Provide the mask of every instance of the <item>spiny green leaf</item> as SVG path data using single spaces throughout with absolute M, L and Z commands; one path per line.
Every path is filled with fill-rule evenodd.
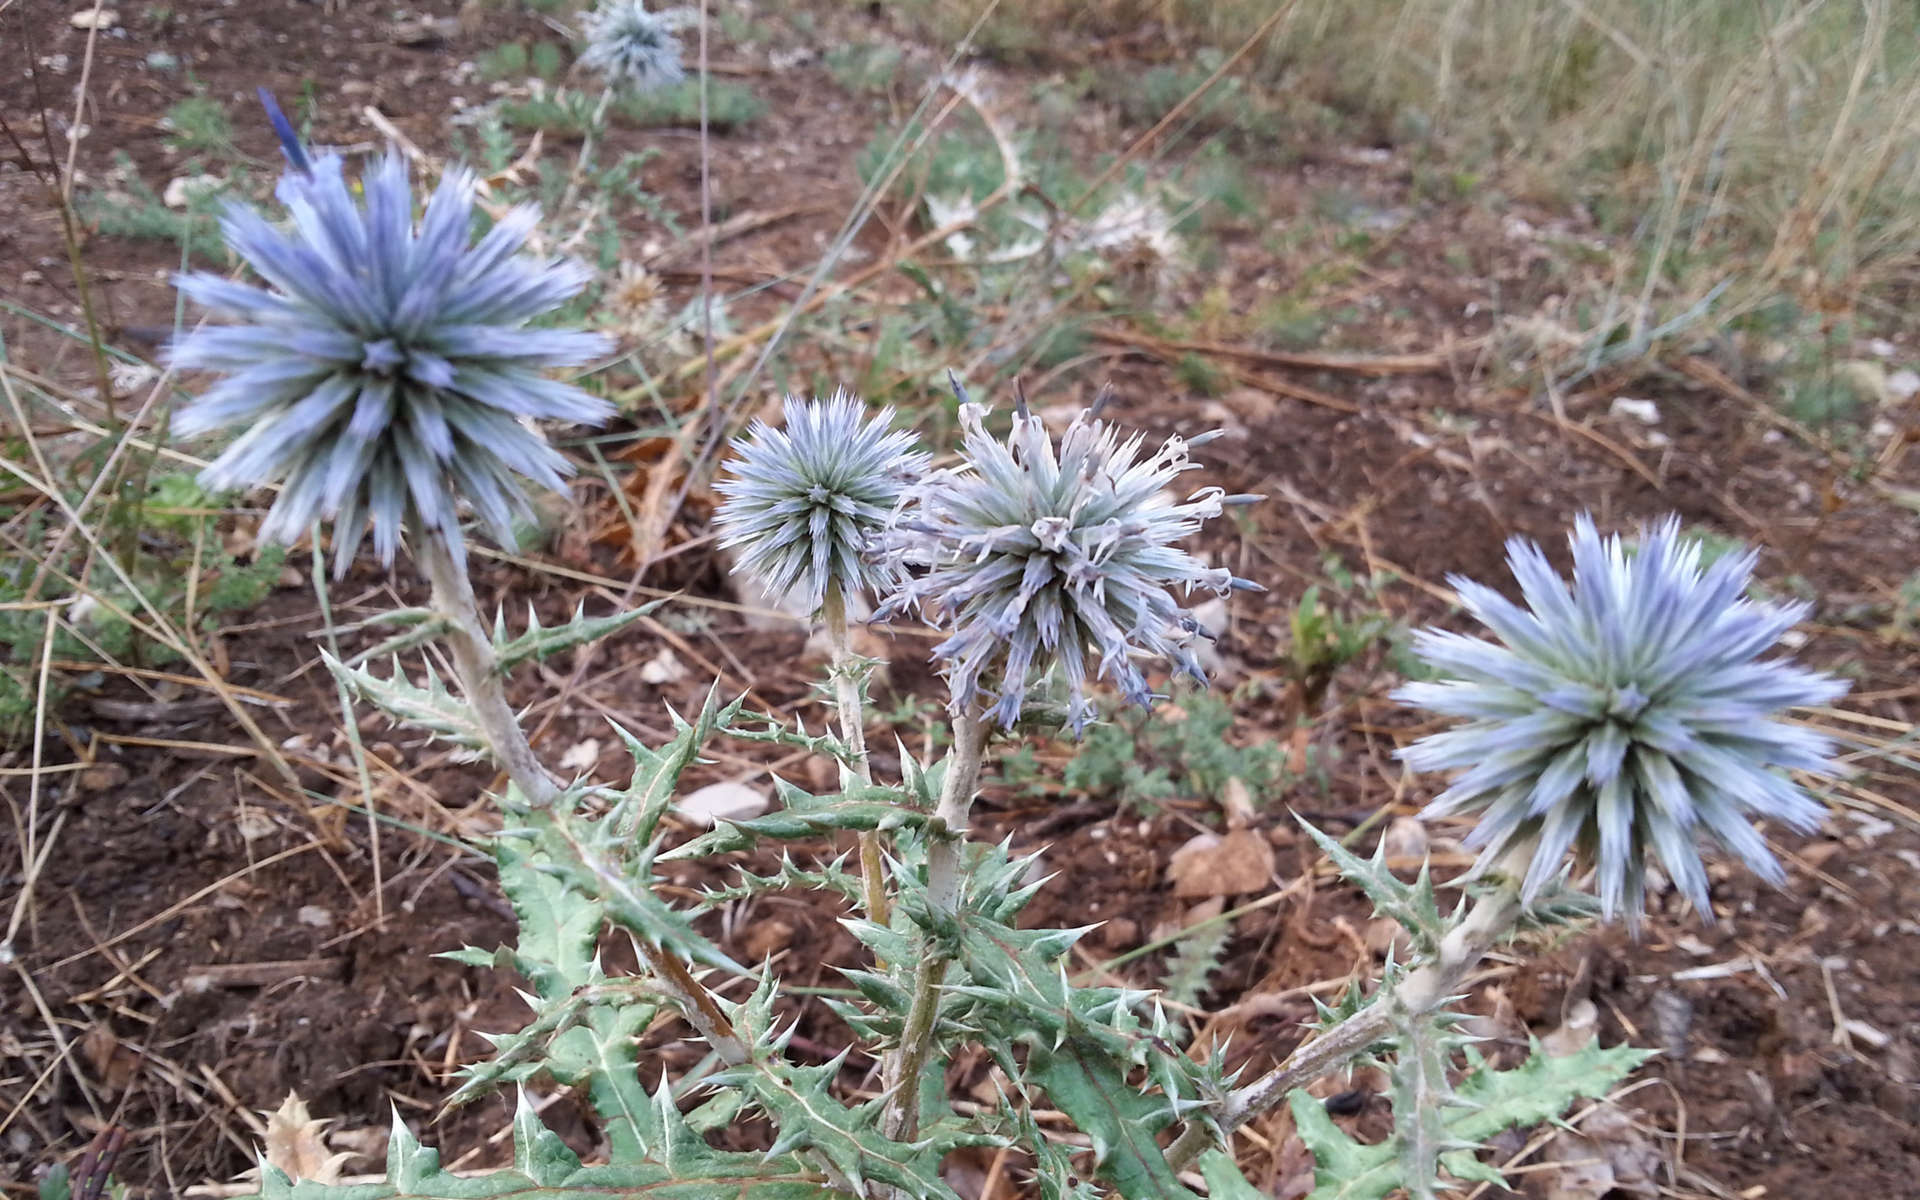
M 321 650 L 322 661 L 354 698 L 374 705 L 394 719 L 465 748 L 477 750 L 486 748 L 486 741 L 466 702 L 453 694 L 444 686 L 430 665 L 426 668 L 426 686 L 414 685 L 404 673 L 397 658 L 392 660 L 391 676 L 381 680 L 364 667 L 348 667 Z
M 1571 1056 L 1547 1056 L 1535 1041 L 1530 1057 L 1517 1068 L 1494 1071 L 1470 1047 L 1466 1052 L 1470 1071 L 1454 1090 L 1460 1105 L 1443 1114 L 1444 1138 L 1451 1143 L 1477 1145 L 1510 1126 L 1534 1124 L 1559 1117 L 1577 1098 L 1602 1096 L 1641 1064 L 1652 1053 L 1626 1046 L 1603 1049 L 1594 1042 Z M 1300 1089 L 1288 1096 L 1297 1131 L 1315 1158 L 1316 1189 L 1307 1200 L 1377 1200 L 1408 1184 L 1404 1178 L 1398 1137 L 1374 1146 L 1361 1145 L 1336 1126 L 1322 1102 Z M 1440 1161 L 1458 1177 L 1470 1150 L 1448 1150 Z
M 1050 1100 L 1092 1139 L 1097 1172 L 1130 1200 L 1198 1200 L 1194 1193 L 1180 1183 L 1157 1143 L 1156 1136 L 1174 1117 L 1167 1098 L 1139 1093 L 1105 1054 L 1071 1039 L 1056 1051 L 1035 1047 L 1027 1061 L 1027 1082 L 1044 1088 Z
M 1231 1157 L 1223 1150 L 1215 1149 L 1207 1152 L 1199 1158 L 1197 1165 L 1208 1186 L 1210 1200 L 1270 1200 L 1267 1195 L 1247 1181 Z
M 504 611 L 497 615 L 493 637 L 496 670 L 502 673 L 529 659 L 543 659 L 563 650 L 595 641 L 615 633 L 657 609 L 670 598 L 661 598 L 628 610 L 600 617 L 587 618 L 582 605 L 567 624 L 549 628 L 542 627 L 531 605 L 528 609 L 528 627 L 522 634 L 510 639 L 505 636 Z
M 635 763 L 628 787 L 610 793 L 617 801 L 602 822 L 612 842 L 645 844 L 655 836 L 659 822 L 671 804 L 682 773 L 697 759 L 701 749 L 716 732 L 729 726 L 743 706 L 743 699 L 721 706 L 716 688 L 708 692 L 694 721 L 690 723 L 669 708 L 674 737 L 655 750 L 616 724 L 614 728 Z
M 835 894 L 856 905 L 864 899 L 863 884 L 859 877 L 843 869 L 844 856 L 817 868 L 802 868 L 784 852 L 778 868 L 768 875 L 757 875 L 745 870 L 740 871 L 733 884 L 710 886 L 703 889 L 697 904 L 702 910 L 713 910 L 731 902 L 752 899 L 771 891 L 811 891 Z
M 442 1169 L 436 1152 L 421 1147 L 397 1117 L 390 1143 L 388 1177 L 384 1182 L 334 1186 L 309 1180 L 291 1181 L 269 1165 L 263 1171 L 262 1197 L 291 1200 L 387 1200 L 404 1196 L 428 1200 L 578 1200 L 582 1196 L 642 1200 L 846 1200 L 846 1194 L 827 1185 L 819 1172 L 807 1169 L 790 1156 L 715 1151 L 697 1140 L 677 1140 L 672 1151 L 605 1165 L 583 1167 L 525 1105 L 515 1120 L 515 1164 L 508 1170 L 461 1176 Z
M 940 1173 L 940 1161 L 950 1151 L 963 1146 L 1004 1145 L 1002 1138 L 966 1129 L 954 1120 L 933 1122 L 912 1143 L 891 1140 L 880 1133 L 881 1100 L 850 1107 L 834 1096 L 831 1089 L 842 1060 L 807 1067 L 768 1057 L 716 1075 L 712 1083 L 740 1087 L 776 1126 L 775 1153 L 803 1152 L 827 1162 L 846 1184 L 862 1189 L 869 1180 L 900 1189 L 919 1200 L 959 1200 Z
M 1378 913 L 1392 919 L 1407 930 L 1419 955 L 1432 955 L 1454 920 L 1439 912 L 1428 867 L 1424 863 L 1413 885 L 1404 883 L 1394 876 L 1386 864 L 1384 840 L 1370 860 L 1363 860 L 1310 823 L 1296 815 L 1296 819 L 1348 881 L 1361 888 L 1373 903 Z
M 694 859 L 751 848 L 761 837 L 782 840 L 812 839 L 836 830 L 885 831 L 924 823 L 925 815 L 899 803 L 905 795 L 899 789 L 875 787 L 854 789 L 838 796 L 823 797 L 802 808 L 791 807 L 744 820 L 723 820 L 716 829 L 659 856 L 659 861 Z
M 514 1169 L 540 1186 L 557 1186 L 581 1168 L 580 1160 L 563 1141 L 540 1121 L 523 1088 L 518 1096 L 513 1126 Z

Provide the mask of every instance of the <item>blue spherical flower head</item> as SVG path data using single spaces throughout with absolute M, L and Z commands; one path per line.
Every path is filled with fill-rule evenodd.
M 875 543 L 893 517 L 909 485 L 926 471 L 928 456 L 914 449 L 912 434 L 891 430 L 891 409 L 868 417 L 864 403 L 843 390 L 825 402 L 786 398 L 781 430 L 758 421 L 737 443 L 731 478 L 716 485 L 726 499 L 716 514 L 727 547 L 742 546 L 741 565 L 777 594 L 802 589 L 813 609 L 821 608 L 830 586 L 843 598 L 863 594 L 874 598 L 892 592 L 903 575 L 898 565 L 874 555 Z
M 1777 659 L 1758 659 L 1807 613 L 1808 605 L 1755 603 L 1744 596 L 1756 555 L 1729 554 L 1702 569 L 1699 543 L 1682 538 L 1675 517 L 1659 523 L 1630 551 L 1617 536 L 1603 539 L 1583 516 L 1571 536 L 1574 570 L 1571 591 L 1530 541 L 1512 540 L 1507 554 L 1527 606 L 1523 608 L 1471 580 L 1451 579 L 1465 606 L 1499 641 L 1430 630 L 1418 634 L 1414 649 L 1446 681 L 1407 683 L 1394 698 L 1468 723 L 1415 741 L 1401 756 L 1414 769 L 1463 772 L 1422 814 L 1480 813 L 1467 843 L 1484 847 L 1479 866 L 1533 844 L 1523 894 L 1530 897 L 1559 871 L 1569 846 L 1595 869 L 1603 911 L 1609 919 L 1623 907 L 1636 922 L 1643 905 L 1647 856 L 1653 854 L 1696 911 L 1711 920 L 1700 842 L 1711 842 L 1775 884 L 1784 874 L 1749 820 L 1761 817 L 1800 831 L 1816 826 L 1824 812 L 1784 771 L 1832 774 L 1827 739 L 1774 718 L 1785 708 L 1828 703 L 1846 691 L 1845 683 Z
M 391 564 L 403 525 L 444 538 L 457 557 L 463 553 L 456 508 L 464 499 L 496 539 L 511 545 L 514 518 L 531 513 L 522 479 L 561 491 L 570 466 L 529 423 L 537 418 L 601 424 L 613 411 L 607 402 L 545 376 L 545 369 L 583 364 L 608 348 L 599 334 L 526 327 L 579 292 L 591 275 L 580 265 L 519 255 L 538 217 L 532 208 L 512 211 L 476 242 L 470 241 L 474 180 L 464 169 L 447 173 L 416 223 L 406 163 L 391 151 L 364 172 L 364 201 L 355 200 L 337 155 L 313 155 L 305 170 L 284 175 L 276 192 L 292 221 L 283 229 L 244 205 L 230 205 L 221 224 L 227 243 L 268 285 L 256 288 L 204 272 L 177 276 L 181 292 L 232 323 L 203 325 L 170 347 L 171 364 L 229 374 L 175 417 L 175 432 L 188 436 L 231 427 L 243 432 L 200 476 L 207 486 L 219 489 L 278 483 L 282 488 L 259 532 L 267 539 L 293 542 L 319 518 L 333 521 L 337 571 L 343 574 L 369 520 L 380 561 Z
M 931 565 L 882 611 L 916 606 L 950 635 L 933 650 L 949 678 L 952 711 L 963 714 L 990 697 L 992 717 L 1006 727 L 1019 717 L 1031 680 L 1057 666 L 1069 696 L 1068 723 L 1078 734 L 1095 714 L 1086 690 L 1091 677 L 1106 678 L 1134 703 L 1147 704 L 1152 697 L 1136 656 L 1158 656 L 1201 683 L 1205 674 L 1191 647 L 1195 638 L 1212 636 L 1169 593 L 1203 588 L 1218 593 L 1257 586 L 1207 566 L 1178 546 L 1224 507 L 1254 497 L 1228 497 L 1217 487 L 1202 488 L 1180 502 L 1167 490 L 1181 474 L 1198 466 L 1187 457 L 1190 443 L 1171 437 L 1155 454 L 1142 456 L 1143 435 L 1123 436 L 1098 416 L 1105 397 L 1073 420 L 1056 446 L 1040 420 L 1020 404 L 1005 444 L 987 434 L 982 406 L 966 403 L 962 392 L 963 464 L 931 475 L 912 495 L 916 506 L 900 524 L 901 543 Z
M 680 22 L 675 13 L 649 12 L 642 0 L 606 0 L 582 21 L 586 45 L 577 62 L 600 73 L 610 85 L 646 91 L 676 83 L 684 79 L 681 44 L 674 31 Z

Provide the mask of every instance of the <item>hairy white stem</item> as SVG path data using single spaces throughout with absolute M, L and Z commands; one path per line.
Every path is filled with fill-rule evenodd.
M 929 831 L 928 868 L 929 903 L 937 914 L 950 915 L 958 911 L 962 874 L 960 857 L 967 830 L 971 805 L 977 790 L 987 734 L 987 723 L 977 715 L 963 714 L 954 718 L 953 731 L 955 742 Z
M 847 620 L 845 597 L 837 581 L 828 583 L 822 608 L 831 657 L 831 676 L 841 740 L 853 756 L 851 767 L 842 765 L 843 788 L 850 778 L 870 786 L 873 780 L 864 731 L 864 711 Z M 888 923 L 889 907 L 881 842 L 877 832 L 863 831 L 857 836 L 864 902 L 869 918 L 882 926 Z
M 986 722 L 970 713 L 954 718 L 954 747 L 950 754 L 940 796 L 928 833 L 928 902 L 936 916 L 952 916 L 958 912 L 963 876 L 961 857 L 971 803 L 977 788 L 987 734 Z M 920 957 L 915 969 L 909 1010 L 903 1025 L 900 1045 L 883 1061 L 882 1082 L 889 1101 L 882 1129 L 892 1139 L 910 1139 L 917 1131 L 919 1079 L 930 1057 L 940 988 L 948 968 L 948 958 L 929 939 L 923 939 Z
M 432 531 L 420 535 L 417 560 L 426 573 L 432 591 L 433 605 L 450 626 L 445 636 L 456 677 L 493 756 L 527 801 L 536 808 L 550 808 L 561 793 L 559 787 L 540 764 L 505 693 L 504 680 L 480 615 L 469 577 L 441 535 Z
M 1386 1037 L 1397 1014 L 1418 1016 L 1435 1010 L 1457 994 L 1467 975 L 1522 914 L 1520 891 L 1527 867 L 1522 855 L 1508 854 L 1491 872 L 1497 879 L 1496 888 L 1478 898 L 1464 920 L 1445 935 L 1434 957 L 1408 974 L 1396 987 L 1392 1005 L 1380 999 L 1300 1047 L 1283 1063 L 1256 1080 L 1230 1093 L 1215 1118 L 1225 1134 L 1282 1101 L 1291 1090 L 1305 1085 Z M 1191 1122 L 1168 1150 L 1166 1159 L 1177 1171 L 1212 1146 L 1212 1132 L 1203 1122 Z M 1530 844 L 1518 848 L 1530 854 Z

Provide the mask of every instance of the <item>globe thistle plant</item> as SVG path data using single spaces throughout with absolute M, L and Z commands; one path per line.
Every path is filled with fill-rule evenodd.
M 683 22 L 677 11 L 651 13 L 641 0 L 606 0 L 582 21 L 586 45 L 578 60 L 580 64 L 600 73 L 610 86 L 646 91 L 677 83 L 685 77 L 681 62 L 682 46 L 674 31 Z
M 1537 545 L 1515 538 L 1507 558 L 1525 599 L 1524 609 L 1470 579 L 1451 579 L 1467 610 L 1495 635 L 1497 642 L 1432 629 L 1418 634 L 1415 651 L 1445 679 L 1404 685 L 1395 698 L 1468 723 L 1415 741 L 1401 756 L 1415 769 L 1463 772 L 1422 814 L 1479 813 L 1468 844 L 1484 847 L 1481 865 L 1533 845 L 1522 896 L 1530 897 L 1559 870 L 1570 846 L 1596 871 L 1603 912 L 1610 918 L 1623 908 L 1635 919 L 1643 905 L 1649 852 L 1698 912 L 1711 918 L 1699 842 L 1711 842 L 1775 884 L 1784 875 L 1750 820 L 1761 817 L 1803 832 L 1819 823 L 1823 808 L 1784 774 L 1789 769 L 1831 775 L 1828 740 L 1774 718 L 1785 708 L 1830 702 L 1847 685 L 1780 659 L 1757 659 L 1809 611 L 1807 604 L 1761 604 L 1743 596 L 1756 558 L 1752 552 L 1728 555 L 1703 568 L 1699 544 L 1682 538 L 1675 517 L 1656 524 L 1631 551 L 1618 536 L 1603 539 L 1584 516 L 1570 538 L 1574 563 L 1571 589 L 1553 572 Z
M 925 574 L 907 584 L 883 611 L 916 606 L 950 633 L 934 650 L 949 679 L 952 711 L 965 714 L 990 696 L 992 717 L 1005 727 L 1019 718 L 1031 679 L 1057 665 L 1069 694 L 1068 724 L 1078 733 L 1094 715 L 1086 686 L 1095 675 L 1111 682 L 1132 702 L 1146 704 L 1152 696 L 1135 656 L 1159 656 L 1202 683 L 1205 675 L 1191 645 L 1196 638 L 1213 636 L 1168 593 L 1257 587 L 1224 569 L 1210 568 L 1177 546 L 1227 505 L 1257 498 L 1227 496 L 1217 487 L 1202 488 L 1180 502 L 1166 491 L 1179 475 L 1198 466 L 1188 458 L 1189 443 L 1174 436 L 1151 456 L 1142 456 L 1143 435 L 1124 437 L 1099 416 L 1105 397 L 1073 420 L 1057 446 L 1040 420 L 1020 404 L 1004 445 L 984 429 L 985 408 L 966 402 L 962 391 L 963 464 L 930 477 L 913 492 L 914 509 L 900 524 L 903 546 L 931 563 Z
M 391 564 L 402 527 L 444 539 L 457 559 L 463 554 L 456 509 L 464 499 L 497 540 L 511 541 L 514 517 L 530 512 L 522 478 L 559 490 L 570 467 L 528 422 L 538 419 L 601 423 L 612 406 L 542 372 L 587 362 L 608 346 L 599 334 L 527 327 L 580 291 L 591 276 L 580 265 L 520 255 L 538 215 L 531 207 L 511 212 L 471 244 L 474 178 L 462 169 L 446 174 L 415 225 L 413 194 L 403 158 L 391 152 L 367 168 L 357 201 L 336 155 L 299 155 L 276 191 L 292 222 L 281 228 L 246 206 L 230 205 L 221 224 L 227 243 L 267 284 L 257 288 L 205 272 L 177 276 L 179 291 L 233 323 L 202 325 L 170 347 L 172 365 L 228 373 L 175 418 L 175 431 L 187 436 L 236 427 L 243 432 L 200 476 L 209 488 L 279 484 L 282 488 L 259 532 L 268 540 L 293 541 L 319 519 L 331 519 L 337 544 L 336 569 L 343 573 L 369 519 L 381 562 Z
M 716 515 L 727 547 L 742 547 L 741 565 L 777 594 L 800 590 L 813 609 L 821 608 L 831 587 L 840 597 L 889 594 L 902 578 L 900 566 L 874 553 L 878 539 L 892 519 L 909 485 L 927 469 L 928 456 L 913 449 L 912 434 L 891 430 L 891 409 L 867 418 L 864 403 L 843 389 L 824 402 L 786 398 L 783 429 L 756 420 L 746 437 L 736 441 L 732 477 L 716 485 L 726 498 Z

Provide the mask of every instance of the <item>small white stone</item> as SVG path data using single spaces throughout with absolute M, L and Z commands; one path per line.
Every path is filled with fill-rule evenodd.
M 1609 415 L 1615 418 L 1629 418 L 1651 426 L 1660 422 L 1661 415 L 1655 401 L 1622 396 L 1614 398 L 1610 406 Z
M 744 820 L 765 812 L 771 803 L 769 797 L 760 790 L 736 781 L 728 781 L 705 786 L 683 797 L 677 806 L 682 814 L 699 823 L 711 826 L 721 819 Z
M 1920 392 L 1920 374 L 1909 368 L 1902 368 L 1889 375 L 1886 381 L 1886 391 L 1890 398 L 1898 402 L 1905 402 Z
M 560 758 L 559 764 L 562 768 L 577 771 L 589 771 L 597 765 L 601 747 L 598 739 L 587 738 L 569 748 Z
M 163 193 L 163 202 L 168 208 L 183 209 L 187 207 L 198 197 L 216 191 L 223 186 L 223 181 L 216 177 L 202 174 L 198 175 L 177 177 L 169 181 Z
M 1897 349 L 1891 341 L 1883 338 L 1873 338 L 1867 344 L 1870 353 L 1882 359 L 1891 358 Z
M 325 908 L 317 905 L 304 905 L 297 910 L 296 919 L 300 924 L 316 928 L 325 928 L 331 926 L 334 920 L 332 913 Z
M 272 817 L 262 809 L 249 808 L 242 811 L 235 824 L 236 830 L 244 841 L 251 842 L 271 835 L 276 832 L 277 826 Z
M 70 23 L 73 28 L 80 30 L 105 30 L 114 28 L 119 22 L 117 11 L 96 7 L 74 13 L 70 17 Z
M 655 686 L 679 681 L 687 676 L 687 668 L 669 647 L 662 647 L 656 655 L 641 667 L 639 673 L 643 682 Z

